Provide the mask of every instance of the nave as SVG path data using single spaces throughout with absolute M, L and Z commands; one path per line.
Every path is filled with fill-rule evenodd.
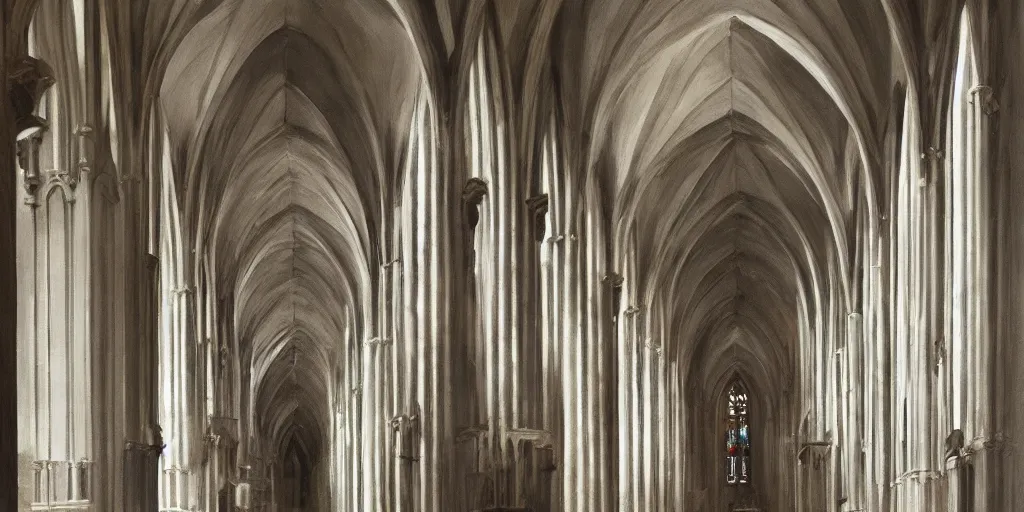
M 1013 0 L 5 0 L 2 69 L 9 96 L 0 123 L 0 156 L 10 169 L 0 181 L 0 455 L 0 510 L 108 511 L 617 512 L 1024 511 L 1023 452 L 1024 336 L 1024 201 L 1024 3 Z

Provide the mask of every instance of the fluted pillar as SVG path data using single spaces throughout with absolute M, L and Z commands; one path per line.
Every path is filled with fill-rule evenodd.
M 617 350 L 617 403 L 618 489 L 618 512 L 634 511 L 641 507 L 641 486 L 639 433 L 635 427 L 638 421 L 639 403 L 638 377 L 637 373 L 642 339 L 640 335 L 641 309 L 636 302 L 636 274 L 635 264 L 636 246 L 634 237 L 629 237 L 624 252 L 626 256 L 623 269 L 624 283 L 624 297 L 618 317 Z
M 973 182 L 967 191 L 973 204 L 971 221 L 972 267 L 968 272 L 973 283 L 970 316 L 972 357 L 970 362 L 971 384 L 968 401 L 973 404 L 973 432 L 969 447 L 973 453 L 973 496 L 981 498 L 975 501 L 973 510 L 984 512 L 1000 510 L 995 497 L 1000 482 L 999 463 L 1005 441 L 1003 433 L 996 428 L 995 407 L 996 394 L 993 385 L 996 381 L 996 367 L 999 362 L 995 355 L 991 322 L 992 274 L 991 261 L 993 224 L 991 199 L 993 170 L 991 161 L 992 117 L 999 109 L 990 86 L 981 84 L 971 88 L 968 111 L 972 152 L 968 156 Z
M 937 480 L 941 474 L 935 464 L 941 440 L 936 433 L 937 405 L 935 382 L 938 321 L 941 317 L 940 298 L 942 282 L 938 229 L 941 224 L 941 188 L 934 178 L 943 172 L 943 151 L 928 146 L 919 159 L 907 157 L 906 163 L 908 175 L 916 179 L 905 184 L 901 214 L 901 247 L 896 256 L 900 262 L 897 274 L 899 291 L 905 295 L 898 303 L 900 314 L 896 342 L 903 345 L 902 365 L 906 378 L 906 422 L 903 426 L 907 445 L 907 457 L 893 484 L 898 486 L 899 508 L 916 511 L 935 510 L 937 496 Z M 916 129 L 906 131 L 905 143 L 911 148 L 920 143 L 920 135 Z
M 847 339 L 845 352 L 847 369 L 845 373 L 846 384 L 845 395 L 846 407 L 844 433 L 846 437 L 845 444 L 845 468 L 846 488 L 848 492 L 847 501 L 844 505 L 843 510 L 856 511 L 865 510 L 865 467 L 861 462 L 862 458 L 864 434 L 864 359 L 863 318 L 860 313 L 848 313 L 847 318 L 846 331 Z
M 450 178 L 451 152 L 447 146 L 450 135 L 444 113 L 439 113 L 421 96 L 414 114 L 409 175 L 405 181 L 401 235 L 403 287 L 407 288 L 404 310 L 403 342 L 410 350 L 408 359 L 413 365 L 408 373 L 412 386 L 406 414 L 418 410 L 419 419 L 418 476 L 416 510 L 424 512 L 440 512 L 453 509 L 448 502 L 452 468 L 448 463 L 452 448 L 449 374 L 451 301 L 450 287 L 451 277 L 450 219 L 454 212 L 451 200 L 453 188 Z
M 889 258 L 890 222 L 884 218 L 880 223 L 872 257 L 869 272 L 872 293 L 866 297 L 866 301 L 874 310 L 872 330 L 870 334 L 871 343 L 866 345 L 870 347 L 871 353 L 864 356 L 873 360 L 870 376 L 873 392 L 870 398 L 872 409 L 870 457 L 872 476 L 868 482 L 870 486 L 868 504 L 869 510 L 888 509 L 891 501 L 892 459 L 891 449 L 892 409 L 890 400 L 891 392 L 892 361 L 890 357 L 889 300 Z

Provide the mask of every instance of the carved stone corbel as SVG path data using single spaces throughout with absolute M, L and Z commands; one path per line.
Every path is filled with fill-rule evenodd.
M 990 116 L 996 113 L 1000 107 L 994 95 L 993 89 L 987 85 L 976 85 L 969 90 L 969 94 L 972 96 L 969 102 L 973 104 L 977 101 L 980 102 L 984 113 Z
M 816 470 L 822 469 L 826 464 L 831 451 L 831 442 L 827 441 L 810 441 L 802 444 L 800 449 L 797 454 L 797 460 L 799 465 L 803 466 L 810 465 Z
M 961 429 L 954 429 L 947 437 L 945 441 L 945 451 L 944 458 L 947 460 L 953 458 L 961 458 L 964 454 L 964 435 Z
M 543 242 L 546 233 L 545 219 L 549 206 L 548 194 L 538 194 L 526 200 L 526 204 L 529 210 L 532 221 L 533 219 L 534 235 L 535 241 L 539 242 Z
M 466 246 L 465 252 L 466 258 L 464 264 L 467 269 L 472 269 L 475 265 L 476 258 L 475 251 L 475 229 L 479 221 L 479 206 L 484 196 L 488 191 L 486 182 L 479 178 L 469 178 L 464 187 L 462 194 L 462 202 L 463 220 L 467 233 L 465 242 Z
M 602 282 L 610 288 L 611 294 L 611 299 L 610 303 L 613 323 L 617 323 L 619 307 L 621 302 L 622 286 L 623 288 L 624 279 L 621 275 L 613 272 L 606 274 L 602 280 Z
M 39 160 L 39 150 L 42 140 L 41 134 L 47 128 L 48 122 L 34 113 L 40 100 L 46 92 L 55 82 L 52 70 L 44 61 L 26 55 L 13 64 L 9 77 L 9 102 L 13 109 L 15 119 L 18 162 L 24 174 L 24 185 L 28 194 L 25 203 L 34 206 L 38 204 L 36 193 L 44 181 L 41 175 Z
M 40 100 L 45 93 L 55 82 L 54 73 L 46 62 L 30 56 L 23 56 L 12 64 L 9 76 L 9 100 L 14 112 L 16 129 L 16 140 L 22 140 L 46 128 L 48 122 L 34 114 Z
M 479 220 L 479 212 L 478 208 L 483 198 L 488 192 L 487 183 L 483 180 L 475 177 L 468 179 L 463 189 L 462 198 L 463 208 L 465 216 L 464 219 L 469 230 L 474 230 Z
M 409 462 L 415 462 L 419 460 L 419 455 L 415 452 L 418 445 L 418 438 L 421 434 L 421 425 L 419 413 L 417 412 L 412 414 L 405 414 L 397 415 L 390 419 L 389 423 L 397 438 L 395 441 L 396 458 Z

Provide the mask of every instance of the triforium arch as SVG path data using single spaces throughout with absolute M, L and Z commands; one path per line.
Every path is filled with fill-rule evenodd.
M 82 510 L 643 510 L 1018 510 L 1024 497 L 1011 479 L 1024 465 L 1013 444 L 1024 421 L 1020 378 L 1019 317 L 1020 188 L 1022 43 L 1014 37 L 1024 9 L 1013 0 L 713 1 L 550 0 L 224 1 L 11 0 L 4 10 L 3 74 L 8 94 L 0 147 L 12 173 L 1 181 L 0 267 L 16 292 L 0 310 L 6 399 L 2 453 L 18 457 L 17 503 L 0 508 Z M 750 451 L 748 473 L 727 473 L 728 447 Z M 746 391 L 746 424 L 726 412 L 735 385 Z

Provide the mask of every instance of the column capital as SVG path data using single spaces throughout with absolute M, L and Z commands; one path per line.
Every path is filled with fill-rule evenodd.
M 805 465 L 810 463 L 814 463 L 816 469 L 820 466 L 824 458 L 830 454 L 833 444 L 829 441 L 808 441 L 801 444 L 797 456 L 798 464 Z
M 420 424 L 420 418 L 418 413 L 413 413 L 411 414 L 400 414 L 393 417 L 388 420 L 389 426 L 396 432 L 401 432 L 418 431 Z
M 574 233 L 562 234 L 554 235 L 546 239 L 545 242 L 552 243 L 564 243 L 567 239 L 571 242 L 577 242 L 580 238 Z
M 931 168 L 932 165 L 939 165 L 943 162 L 945 154 L 943 149 L 932 146 L 927 146 L 920 155 L 923 165 L 920 170 L 919 187 L 927 187 L 934 179 L 934 173 Z
M 662 353 L 662 348 L 661 344 L 655 342 L 652 338 L 648 337 L 643 342 L 644 347 L 651 351 L 656 357 L 660 357 Z
M 921 159 L 929 162 L 940 161 L 944 158 L 944 150 L 941 148 L 937 148 L 933 146 L 929 146 L 923 150 L 923 151 L 920 155 Z
M 909 482 L 916 480 L 919 482 L 929 480 L 939 479 L 942 475 L 940 471 L 932 469 L 913 469 L 905 472 L 890 483 L 890 487 L 894 487 Z
M 987 85 L 980 84 L 974 86 L 968 91 L 971 96 L 970 104 L 978 104 L 975 102 L 980 102 L 980 106 L 983 110 L 985 114 L 990 116 L 997 112 L 1000 107 L 995 98 L 992 87 Z
M 988 436 L 977 436 L 965 445 L 963 452 L 966 457 L 982 451 L 991 451 L 996 453 L 1005 454 L 1011 452 L 1013 448 L 1013 444 L 1007 435 L 1002 432 L 998 432 Z
M 170 292 L 176 296 L 186 296 L 194 293 L 194 289 L 188 285 L 182 285 L 172 289 Z
M 623 285 L 624 281 L 623 276 L 617 273 L 613 272 L 609 272 L 602 278 L 602 282 L 614 289 L 621 289 Z

